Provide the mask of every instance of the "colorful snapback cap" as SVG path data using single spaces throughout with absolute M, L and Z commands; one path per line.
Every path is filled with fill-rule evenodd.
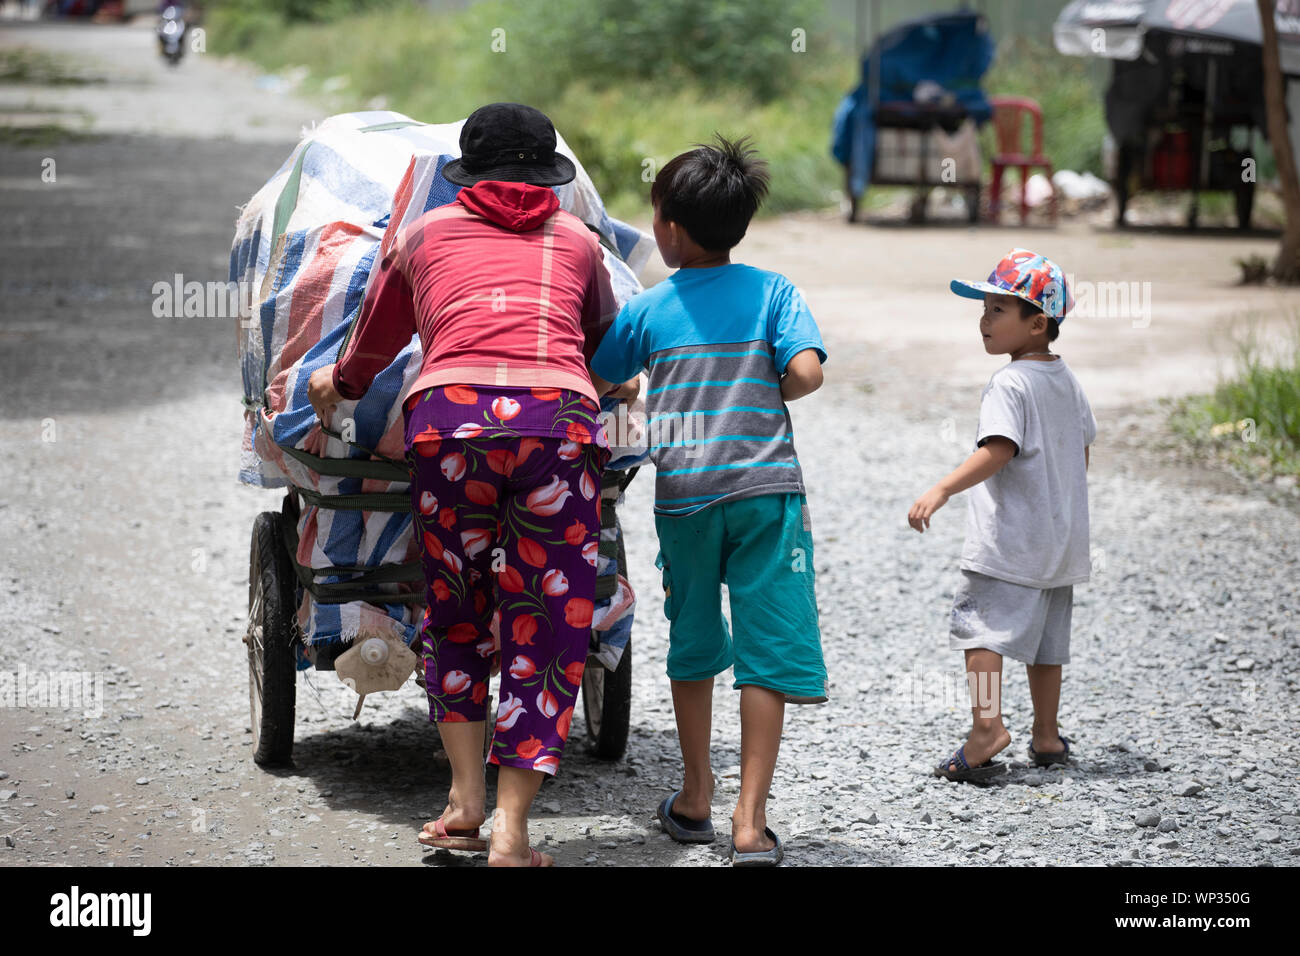
M 966 298 L 981 299 L 985 293 L 1008 294 L 1024 299 L 1043 311 L 1046 316 L 1060 322 L 1075 303 L 1065 283 L 1064 275 L 1056 264 L 1042 256 L 1027 250 L 1017 248 L 1008 253 L 997 265 L 986 281 L 951 280 L 950 287 L 953 292 Z

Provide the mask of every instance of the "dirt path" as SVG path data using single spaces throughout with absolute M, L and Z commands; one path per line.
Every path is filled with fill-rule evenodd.
M 354 724 L 351 693 L 323 672 L 300 686 L 296 767 L 275 774 L 250 762 L 243 629 L 250 524 L 258 511 L 278 506 L 278 497 L 234 482 L 241 423 L 233 336 L 227 323 L 154 317 L 152 284 L 172 278 L 224 279 L 235 210 L 279 164 L 316 108 L 258 88 L 253 72 L 197 57 L 166 71 L 142 29 L 59 25 L 4 30 L 0 47 L 22 44 L 68 54 L 103 83 L 70 88 L 0 86 L 0 112 L 86 113 L 91 137 L 0 152 L 0 262 L 0 456 L 0 672 L 88 673 L 103 683 L 80 707 L 0 706 L 0 863 L 450 863 L 418 852 L 415 830 L 440 808 L 448 774 L 415 687 L 371 703 Z M 972 841 L 917 822 L 925 805 L 959 822 L 981 798 L 926 782 L 923 763 L 960 728 L 959 710 L 872 712 L 882 667 L 897 676 L 919 661 L 956 666 L 934 633 L 959 538 L 960 514 L 922 552 L 898 527 L 901 507 L 957 459 L 979 389 L 1000 360 L 984 355 L 974 334 L 976 309 L 946 291 L 948 276 L 982 276 L 1012 244 L 1041 248 L 1086 280 L 1150 283 L 1150 313 L 1068 321 L 1060 344 L 1097 407 L 1104 437 L 1093 460 L 1098 532 L 1117 571 L 1101 579 L 1093 607 L 1138 607 L 1125 574 L 1202 593 L 1193 608 L 1214 602 L 1218 578 L 1162 561 L 1146 567 L 1128 508 L 1187 492 L 1205 515 L 1202 526 L 1154 525 L 1170 538 L 1232 537 L 1231 580 L 1272 593 L 1271 603 L 1222 611 L 1259 619 L 1259 631 L 1229 637 L 1222 647 L 1254 656 L 1269 690 L 1257 749 L 1288 746 L 1284 718 L 1294 711 L 1295 669 L 1270 649 L 1295 640 L 1295 516 L 1217 473 L 1171 475 L 1147 439 L 1160 431 L 1145 401 L 1207 387 L 1217 363 L 1214 341 L 1231 318 L 1250 309 L 1272 322 L 1297 296 L 1234 288 L 1233 256 L 1271 252 L 1272 240 L 1123 235 L 1076 226 L 1026 234 L 1010 229 L 848 227 L 829 215 L 757 223 L 736 258 L 787 273 L 804 289 L 831 351 L 827 391 L 794 409 L 818 534 L 824 635 L 838 688 L 835 707 L 792 713 L 774 810 L 796 839 L 790 862 L 998 861 L 1002 818 L 1036 801 L 978 808 L 987 830 Z M 647 473 L 628 493 L 629 553 L 638 594 L 635 730 L 626 761 L 606 766 L 575 747 L 539 799 L 537 835 L 551 840 L 560 863 L 718 864 L 722 848 L 681 849 L 659 834 L 651 810 L 672 785 L 677 756 L 663 660 L 666 632 L 658 604 Z M 1190 725 L 1172 724 L 1162 744 L 1135 719 L 1086 708 L 1095 752 L 1171 766 Z M 717 816 L 736 790 L 734 696 L 719 686 Z M 1126 805 L 1097 798 L 1078 812 L 1107 807 L 1117 821 L 1087 848 L 1100 860 L 1130 852 L 1115 837 L 1134 831 Z M 1239 814 L 1262 825 L 1295 810 L 1293 778 L 1269 805 L 1241 790 Z M 1257 860 L 1253 824 L 1222 845 L 1223 863 Z M 1061 851 L 1050 821 L 1023 837 L 1045 862 Z M 1105 684 L 1105 660 L 1081 664 L 1080 685 Z M 1225 624 L 1189 617 L 1184 627 L 1199 643 Z M 1133 695 L 1156 695 L 1160 671 L 1138 671 Z M 857 586 L 863 554 L 870 556 L 870 587 Z M 57 160 L 56 182 L 40 179 L 45 158 Z M 1264 853 L 1286 853 L 1291 835 Z

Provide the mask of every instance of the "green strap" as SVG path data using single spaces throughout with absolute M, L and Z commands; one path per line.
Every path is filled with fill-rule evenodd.
M 399 513 L 409 513 L 412 508 L 409 493 L 385 493 L 324 495 L 313 490 L 299 487 L 296 491 L 310 504 L 319 508 L 334 510 L 346 510 Z
M 312 143 L 309 139 L 300 152 L 282 191 L 276 202 L 271 240 L 273 246 L 285 231 L 289 219 L 296 205 L 300 186 L 301 174 L 305 156 Z
M 297 448 L 281 445 L 280 449 L 318 474 L 335 477 L 369 479 L 392 482 L 410 482 L 410 471 L 404 466 L 398 467 L 395 463 L 388 461 L 373 461 L 361 459 L 345 459 L 323 458 Z
M 298 539 L 295 522 L 286 520 L 281 523 L 284 544 L 295 573 L 303 587 L 310 592 L 319 604 L 339 604 L 363 601 L 370 603 L 407 604 L 425 603 L 422 591 L 393 594 L 375 590 L 374 585 L 422 580 L 424 574 L 419 560 L 377 567 L 359 566 L 337 566 L 315 569 L 299 564 L 296 558 Z M 358 577 L 348 581 L 332 583 L 316 582 L 315 576 L 327 576 L 344 573 L 358 573 Z

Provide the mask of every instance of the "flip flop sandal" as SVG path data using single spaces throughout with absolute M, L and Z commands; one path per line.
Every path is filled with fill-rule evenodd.
M 771 850 L 741 853 L 737 851 L 733 839 L 730 849 L 730 859 L 733 867 L 773 867 L 780 864 L 784 854 L 782 842 L 775 832 L 769 828 L 765 828 L 765 835 L 774 841 L 775 845 Z
M 983 782 L 1006 772 L 1007 768 L 1006 764 L 991 760 L 971 768 L 964 755 L 964 744 L 949 758 L 940 763 L 934 770 L 934 775 L 958 782 Z M 957 764 L 957 769 L 950 769 L 950 764 Z
M 433 848 L 474 852 L 486 851 L 488 847 L 488 840 L 479 837 L 480 829 L 449 831 L 440 816 L 434 823 L 433 834 L 423 828 L 417 838 L 422 845 Z
M 1035 751 L 1031 742 L 1028 746 L 1028 755 L 1036 766 L 1043 767 L 1065 764 L 1069 761 L 1069 743 L 1068 739 L 1058 735 L 1064 747 L 1063 751 L 1042 753 Z
M 700 822 L 674 813 L 672 807 L 676 799 L 681 793 L 680 789 L 667 797 L 657 808 L 656 814 L 664 831 L 676 842 L 688 844 L 701 844 L 714 842 L 715 831 L 710 817 Z

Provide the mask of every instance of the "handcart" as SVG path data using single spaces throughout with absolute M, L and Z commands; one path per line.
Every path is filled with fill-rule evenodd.
M 248 625 L 243 640 L 248 650 L 250 709 L 254 761 L 266 767 L 290 762 L 294 740 L 297 670 L 313 667 L 319 671 L 333 671 L 335 660 L 353 645 L 349 640 L 311 646 L 304 641 L 296 613 L 306 589 L 316 602 L 331 603 L 365 600 L 380 604 L 409 603 L 424 606 L 423 587 L 400 594 L 379 591 L 376 585 L 397 582 L 423 582 L 419 560 L 376 568 L 309 568 L 296 563 L 298 522 L 303 500 L 320 506 L 363 508 L 367 510 L 410 511 L 409 496 L 403 493 L 346 496 L 351 500 L 327 501 L 310 489 L 293 488 L 285 495 L 281 511 L 262 511 L 253 524 L 250 552 Z M 595 630 L 581 688 L 588 740 L 594 753 L 604 759 L 617 759 L 625 753 L 630 726 L 632 661 L 630 638 L 615 670 L 609 671 L 597 658 L 598 640 Z M 614 502 L 635 476 L 636 467 L 623 471 L 606 470 L 602 476 L 602 529 L 616 529 L 617 541 L 600 541 L 601 552 L 617 559 L 614 571 L 597 578 L 595 599 L 598 603 L 614 594 L 618 575 L 627 576 L 626 555 Z M 365 461 L 350 458 L 327 463 L 316 458 L 311 467 L 345 469 L 352 473 L 394 482 L 410 480 L 404 465 L 391 460 Z M 319 583 L 314 578 L 349 573 L 356 575 L 344 584 Z

